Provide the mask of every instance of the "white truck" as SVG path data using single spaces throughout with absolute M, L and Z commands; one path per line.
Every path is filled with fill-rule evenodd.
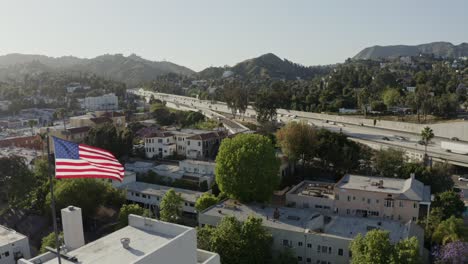
M 465 155 L 467 155 L 468 153 L 468 144 L 459 142 L 449 141 L 441 141 L 441 148 L 449 152 Z

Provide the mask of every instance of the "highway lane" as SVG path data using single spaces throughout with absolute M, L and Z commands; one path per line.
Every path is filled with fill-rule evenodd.
M 278 120 L 285 123 L 295 120 L 302 120 L 318 127 L 322 127 L 337 132 L 341 132 L 349 136 L 349 137 L 371 142 L 382 146 L 402 148 L 412 153 L 417 157 L 421 157 L 424 152 L 424 146 L 419 144 L 420 136 L 416 134 L 373 127 L 348 124 L 335 123 L 331 122 L 327 123 L 320 119 L 316 119 L 300 117 L 290 114 L 288 110 L 278 109 Z M 138 94 L 148 97 L 152 94 L 156 98 L 167 101 L 181 104 L 199 109 L 211 110 L 224 113 L 232 113 L 225 103 L 219 102 L 213 103 L 210 101 L 188 97 L 175 95 L 155 93 L 144 91 Z M 440 147 L 440 142 L 447 139 L 436 138 L 431 141 L 427 148 L 428 155 L 438 159 L 454 162 L 458 165 L 468 166 L 468 156 L 447 152 Z M 256 111 L 249 106 L 245 115 L 254 119 L 256 115 Z

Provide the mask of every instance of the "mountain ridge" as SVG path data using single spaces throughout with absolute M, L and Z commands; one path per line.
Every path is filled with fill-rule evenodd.
M 353 58 L 355 60 L 367 60 L 369 59 L 374 60 L 381 59 L 396 58 L 402 56 L 417 56 L 420 54 L 434 55 L 435 57 L 452 58 L 456 58 L 461 57 L 468 56 L 468 43 L 464 42 L 460 43 L 459 45 L 455 45 L 449 42 L 439 41 L 416 45 L 384 45 L 386 46 L 376 45 L 365 48 L 356 54 Z

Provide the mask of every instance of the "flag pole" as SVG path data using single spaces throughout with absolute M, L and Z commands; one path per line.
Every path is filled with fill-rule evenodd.
M 50 184 L 51 204 L 52 217 L 53 221 L 53 225 L 55 236 L 56 248 L 56 252 L 58 260 L 58 264 L 61 264 L 60 246 L 59 241 L 59 237 L 57 225 L 56 211 L 55 204 L 55 199 L 53 189 L 52 165 L 50 149 L 50 141 L 49 128 L 47 128 L 47 146 L 48 164 L 49 180 Z

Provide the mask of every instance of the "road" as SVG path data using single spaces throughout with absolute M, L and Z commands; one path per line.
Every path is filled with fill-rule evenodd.
M 424 146 L 419 144 L 420 136 L 416 134 L 379 128 L 368 126 L 363 126 L 330 122 L 327 123 L 326 120 L 299 117 L 289 114 L 289 110 L 278 109 L 278 120 L 284 123 L 295 121 L 304 121 L 314 126 L 324 128 L 332 131 L 344 133 L 350 137 L 375 148 L 397 147 L 406 150 L 410 158 L 421 159 L 424 153 Z M 183 105 L 189 108 L 208 111 L 210 110 L 222 113 L 232 113 L 225 103 L 219 102 L 213 102 L 206 100 L 200 100 L 195 98 L 168 94 L 164 94 L 140 90 L 134 90 L 134 93 L 148 98 L 152 95 L 157 99 L 160 99 L 165 101 Z M 459 166 L 468 167 L 468 156 L 447 152 L 440 147 L 441 138 L 434 138 L 427 147 L 427 154 L 435 160 L 448 162 Z M 256 115 L 256 111 L 249 106 L 245 115 L 254 119 Z

